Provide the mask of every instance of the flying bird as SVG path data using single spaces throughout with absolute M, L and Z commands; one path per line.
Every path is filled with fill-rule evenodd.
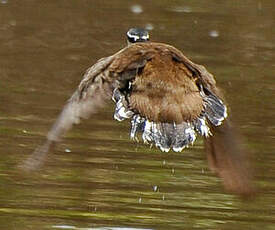
M 131 119 L 130 138 L 136 139 L 139 132 L 144 142 L 155 146 L 165 152 L 171 151 L 180 152 L 185 148 L 193 144 L 198 135 L 203 137 L 210 169 L 220 176 L 226 189 L 231 192 L 246 195 L 252 193 L 251 178 L 247 157 L 241 146 L 229 119 L 226 104 L 213 76 L 201 65 L 196 64 L 191 61 L 180 51 L 171 45 L 149 41 L 149 32 L 143 29 L 133 28 L 127 32 L 128 45 L 113 55 L 101 59 L 88 69 L 78 87 L 65 106 L 63 110 L 48 134 L 46 143 L 38 148 L 34 152 L 26 161 L 23 167 L 27 169 L 33 169 L 41 165 L 47 153 L 64 135 L 75 124 L 79 123 L 83 118 L 87 118 L 104 106 L 104 102 L 112 99 L 115 104 L 114 119 L 120 121 Z

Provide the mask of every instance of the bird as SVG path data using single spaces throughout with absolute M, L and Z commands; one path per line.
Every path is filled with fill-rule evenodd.
M 155 146 L 164 152 L 172 151 L 179 152 L 192 145 L 199 135 L 203 138 L 210 169 L 221 177 L 226 191 L 246 196 L 253 193 L 253 186 L 251 182 L 251 173 L 246 152 L 242 147 L 233 125 L 228 116 L 228 109 L 221 91 L 217 86 L 214 76 L 206 70 L 204 66 L 195 63 L 190 60 L 178 49 L 168 44 L 150 41 L 149 32 L 141 28 L 130 28 L 127 33 L 127 46 L 114 54 L 100 59 L 86 71 L 78 87 L 66 104 L 47 136 L 45 144 L 37 148 L 24 164 L 24 168 L 31 169 L 38 167 L 46 155 L 74 124 L 78 124 L 82 119 L 86 119 L 103 107 L 108 100 L 113 100 L 115 105 L 114 114 L 114 119 L 118 121 L 129 119 L 131 123 L 130 138 L 136 140 L 140 137 L 144 142 Z

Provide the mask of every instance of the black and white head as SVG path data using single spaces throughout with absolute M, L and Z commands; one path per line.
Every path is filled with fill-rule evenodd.
M 149 41 L 149 32 L 147 30 L 139 28 L 131 28 L 127 33 L 127 38 L 128 44 L 130 44 L 138 42 L 145 42 Z

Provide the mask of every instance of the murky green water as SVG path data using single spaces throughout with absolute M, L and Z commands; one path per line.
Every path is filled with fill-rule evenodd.
M 110 229 L 114 228 L 149 229 L 268 229 L 275 229 L 275 105 L 275 3 L 271 0 L 216 1 L 212 0 L 134 1 L 54 0 L 0 0 L 0 7 L 0 211 L 0 229 Z M 208 70 L 216 75 L 217 82 L 224 90 L 236 123 L 243 134 L 254 161 L 257 186 L 260 190 L 259 195 L 255 200 L 244 202 L 235 196 L 224 193 L 219 179 L 209 172 L 201 140 L 197 141 L 194 147 L 181 153 L 164 153 L 130 141 L 128 136 L 129 122 L 117 123 L 112 117 L 114 107 L 112 103 L 102 111 L 73 129 L 55 151 L 51 153 L 44 167 L 34 173 L 24 174 L 17 167 L 43 140 L 62 107 L 77 86 L 82 77 L 82 73 L 99 58 L 113 53 L 125 45 L 124 33 L 132 26 L 152 27 L 151 36 L 152 40 L 168 43 L 180 49 L 194 61 L 207 66 Z

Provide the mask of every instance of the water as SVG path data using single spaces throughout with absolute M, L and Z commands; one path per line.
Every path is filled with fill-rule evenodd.
M 0 2 L 0 154 L 0 229 L 186 229 L 275 229 L 275 158 L 274 154 L 275 140 L 274 103 L 275 77 L 274 2 L 270 0 L 260 1 L 173 1 L 92 1 L 58 1 L 11 0 Z M 219 86 L 223 88 L 235 122 L 241 131 L 254 162 L 257 185 L 260 191 L 256 200 L 244 202 L 235 196 L 224 192 L 219 179 L 209 172 L 201 140 L 197 141 L 194 147 L 181 153 L 162 153 L 158 150 L 129 140 L 129 122 L 115 122 L 112 117 L 114 106 L 112 102 L 104 109 L 72 130 L 54 152 L 50 154 L 44 166 L 34 173 L 22 173 L 17 166 L 41 143 L 65 102 L 69 98 L 81 79 L 82 73 L 99 58 L 110 55 L 125 46 L 124 33 L 132 26 L 143 26 L 151 29 L 151 40 L 172 44 L 181 50 L 195 62 L 205 65 L 209 71 L 215 74 Z

